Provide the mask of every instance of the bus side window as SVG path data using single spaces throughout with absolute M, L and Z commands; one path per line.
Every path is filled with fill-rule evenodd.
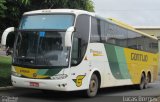
M 138 48 L 137 44 L 137 40 L 138 36 L 135 32 L 131 31 L 128 30 L 128 39 L 127 43 L 128 47 L 129 48 L 137 50 Z M 139 45 L 139 47 L 140 47 L 140 46 Z
M 76 65 L 80 64 L 84 57 L 85 53 L 86 52 L 89 38 L 90 22 L 90 16 L 88 15 L 79 15 L 76 20 L 75 29 L 76 27 L 75 35 L 74 33 L 73 40 L 73 45 L 71 46 L 74 46 L 73 51 L 76 51 L 71 53 L 74 53 L 72 54 L 73 58 L 72 58 L 73 60 L 71 61 L 75 63 L 72 63 L 73 66 Z
M 143 51 L 145 50 L 145 45 L 144 47 L 145 43 L 144 40 L 144 36 L 140 35 L 137 37 L 137 49 Z
M 149 39 L 145 39 L 148 40 L 148 46 L 147 49 L 148 47 L 148 52 L 157 53 L 158 53 L 158 41 L 151 39 L 147 38 Z
M 127 41 L 128 37 L 127 30 L 124 29 L 124 28 L 117 26 L 115 28 L 116 33 L 115 31 L 114 36 L 116 44 L 117 45 L 123 47 L 127 47 Z
M 100 42 L 101 40 L 101 33 L 100 20 L 93 17 L 92 16 L 91 25 L 91 43 L 96 42 Z
M 108 24 L 107 38 L 107 43 L 114 44 L 116 44 L 115 33 L 116 33 L 115 30 L 115 25 L 111 24 Z
M 79 39 L 74 37 L 73 39 L 72 52 L 72 57 L 71 61 L 72 65 L 76 65 L 78 63 L 79 55 L 80 52 L 78 51 L 80 51 L 78 45 L 79 47 Z

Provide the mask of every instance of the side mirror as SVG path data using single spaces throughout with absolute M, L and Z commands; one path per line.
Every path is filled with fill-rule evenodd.
M 8 34 L 15 31 L 15 28 L 14 27 L 10 27 L 6 29 L 3 33 L 1 39 L 1 45 L 4 46 L 6 45 L 6 42 Z
M 65 34 L 65 47 L 71 47 L 72 45 L 72 35 L 75 30 L 76 29 L 72 26 L 68 28 Z

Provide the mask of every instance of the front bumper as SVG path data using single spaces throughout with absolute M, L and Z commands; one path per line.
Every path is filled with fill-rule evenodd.
M 51 90 L 60 91 L 71 91 L 69 90 L 68 90 L 68 86 L 67 79 L 58 80 L 40 79 L 32 79 L 17 77 L 12 75 L 11 77 L 13 86 L 18 87 L 30 88 L 39 89 Z M 30 83 L 38 83 L 38 86 L 31 86 Z

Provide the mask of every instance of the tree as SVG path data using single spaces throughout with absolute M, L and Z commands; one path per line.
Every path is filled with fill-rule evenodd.
M 38 0 L 38 3 L 37 0 L 0 0 L 0 20 L 1 24 L 0 26 L 3 28 L 0 28 L 0 31 L 2 31 L 6 28 L 10 26 L 14 26 L 17 27 L 19 23 L 19 21 L 23 13 L 27 11 L 35 10 L 39 9 L 56 8 L 66 8 L 77 9 L 81 9 L 94 12 L 94 8 L 93 3 L 91 0 Z
M 90 11 L 92 11 L 93 13 L 94 9 L 93 2 L 90 0 L 0 0 L 0 37 L 2 33 L 7 27 L 15 26 L 13 27 L 18 27 L 19 22 L 21 17 L 24 12 L 33 10 L 42 9 L 46 9 L 51 8 L 49 9 L 59 8 L 63 8 L 80 9 Z
M 67 8 L 76 9 L 80 9 L 89 11 L 93 12 L 94 10 L 93 2 L 90 0 L 60 0 L 62 1 L 58 0 L 45 0 L 45 2 L 42 2 L 42 8 Z
M 7 7 L 3 5 L 7 2 L 4 0 L 0 0 L 0 17 L 5 17 L 5 14 L 4 13 L 7 8 L 5 8 Z

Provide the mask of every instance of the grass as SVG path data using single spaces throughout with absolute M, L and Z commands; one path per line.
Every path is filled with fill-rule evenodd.
M 0 56 L 0 86 L 7 86 L 11 85 L 11 81 L 10 77 L 11 73 L 11 57 L 9 56 Z

